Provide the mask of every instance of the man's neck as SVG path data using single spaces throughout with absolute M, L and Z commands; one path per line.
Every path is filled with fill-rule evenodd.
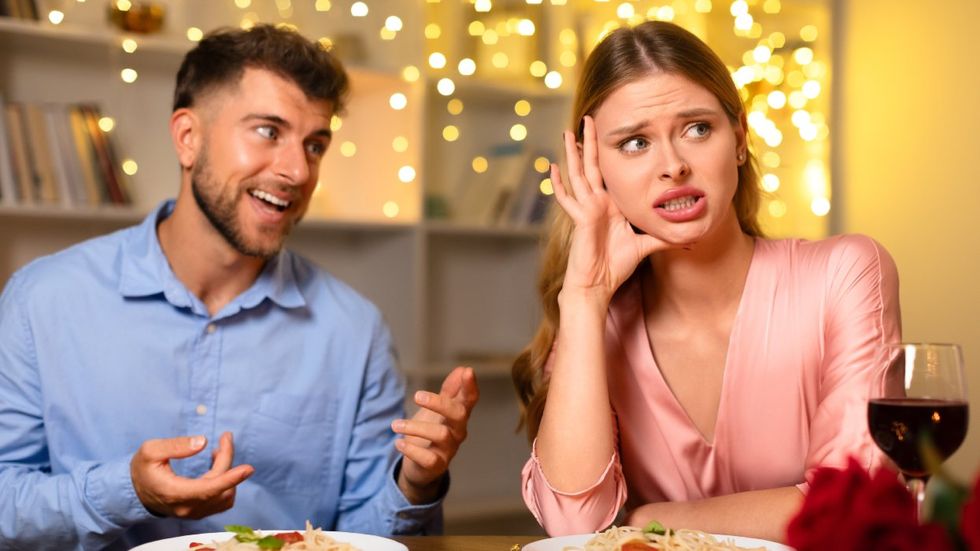
M 157 234 L 163 253 L 176 277 L 196 296 L 204 303 L 212 317 L 236 297 L 249 288 L 258 277 L 266 261 L 260 258 L 244 255 L 234 249 L 214 227 L 200 210 L 189 193 L 181 193 L 171 214 L 157 226 Z

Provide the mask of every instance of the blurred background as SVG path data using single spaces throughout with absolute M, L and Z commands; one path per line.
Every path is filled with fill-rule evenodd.
M 592 47 L 611 29 L 652 19 L 675 21 L 704 39 L 726 62 L 748 108 L 752 149 L 760 165 L 765 196 L 759 216 L 769 236 L 817 239 L 834 233 L 865 233 L 882 242 L 899 266 L 905 340 L 962 343 L 974 407 L 968 440 L 948 464 L 964 480 L 980 469 L 980 313 L 980 170 L 976 162 L 980 121 L 980 48 L 972 35 L 980 6 L 975 0 L 953 0 L 937 4 L 904 0 L 634 0 L 159 0 L 152 2 L 85 0 L 0 0 L 0 125 L 0 282 L 29 260 L 92 236 L 132 224 L 177 190 L 178 172 L 167 128 L 174 75 L 184 53 L 211 28 L 269 22 L 288 25 L 331 48 L 348 65 L 354 86 L 350 108 L 333 121 L 335 134 L 308 217 L 289 243 L 374 299 L 391 323 L 410 387 L 432 388 L 455 363 L 475 365 L 483 392 L 468 441 L 454 465 L 454 486 L 446 506 L 449 533 L 537 533 L 519 497 L 519 471 L 529 452 L 524 437 L 516 433 L 517 407 L 509 381 L 509 363 L 531 337 L 539 316 L 534 285 L 542 230 L 553 194 L 546 167 L 558 159 L 560 131 L 567 126 L 578 71 Z

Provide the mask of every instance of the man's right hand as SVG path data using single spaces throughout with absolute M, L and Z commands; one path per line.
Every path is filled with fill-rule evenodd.
M 131 476 L 136 494 L 146 509 L 157 515 L 182 518 L 199 519 L 231 508 L 234 503 L 236 486 L 248 478 L 255 471 L 251 465 L 232 466 L 234 450 L 231 432 L 221 434 L 218 447 L 213 454 L 212 468 L 200 477 L 193 479 L 177 476 L 170 467 L 170 460 L 194 456 L 205 448 L 207 438 L 200 436 L 149 440 L 144 442 L 131 460 Z

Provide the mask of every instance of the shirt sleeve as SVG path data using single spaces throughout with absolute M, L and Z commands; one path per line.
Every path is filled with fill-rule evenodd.
M 618 455 L 615 451 L 598 479 L 588 487 L 578 492 L 570 493 L 557 490 L 548 482 L 541 468 L 536 452 L 536 440 L 534 441 L 530 458 L 522 470 L 522 495 L 527 506 L 540 525 L 552 536 L 591 533 L 608 527 L 615 519 L 626 498 L 626 489 Z
M 137 499 L 130 475 L 128 457 L 105 463 L 79 463 L 70 472 L 52 474 L 42 408 L 42 392 L 26 298 L 23 272 L 18 272 L 11 279 L 0 299 L 0 496 L 0 541 L 13 544 L 14 548 L 101 548 L 119 537 L 127 527 L 151 516 Z
M 536 451 L 536 438 L 532 445 L 531 456 L 522 470 L 522 495 L 526 505 L 540 525 L 552 536 L 589 533 L 604 529 L 613 522 L 627 498 L 627 490 L 618 453 L 614 451 L 601 475 L 586 488 L 578 492 L 571 493 L 559 491 L 549 483 L 541 467 Z M 550 374 L 554 360 L 554 345 L 544 368 L 546 376 Z M 607 357 L 609 362 L 610 333 L 607 329 L 606 339 Z M 613 418 L 612 422 L 618 438 L 617 424 Z
M 390 428 L 391 421 L 404 416 L 404 381 L 395 367 L 395 356 L 390 333 L 379 317 L 374 329 L 374 335 L 356 420 L 348 452 L 337 522 L 337 530 L 383 535 L 421 535 L 442 533 L 442 501 L 448 490 L 448 475 L 444 480 L 439 498 L 431 504 L 413 505 L 403 495 L 395 480 L 401 464 L 398 453 L 394 446 L 396 435 Z
M 901 341 L 901 329 L 897 267 L 888 252 L 874 240 L 864 236 L 842 236 L 831 254 L 828 269 L 824 335 L 824 360 L 819 386 L 819 404 L 810 425 L 810 441 L 805 467 L 805 482 L 798 485 L 800 491 L 806 492 L 815 469 L 820 466 L 845 467 L 849 456 L 855 457 L 869 471 L 882 465 L 883 456 L 872 440 L 867 428 L 867 398 L 877 366 L 876 357 L 878 347 L 883 343 Z

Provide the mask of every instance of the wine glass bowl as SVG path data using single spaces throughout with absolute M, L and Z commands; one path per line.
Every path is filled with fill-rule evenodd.
M 968 426 L 968 404 L 962 352 L 959 346 L 952 344 L 926 343 L 899 343 L 882 345 L 878 357 L 878 368 L 871 387 L 868 406 L 868 420 L 870 433 L 877 446 L 891 459 L 903 474 L 910 489 L 916 497 L 920 518 L 925 485 L 934 469 L 957 450 L 965 438 Z

